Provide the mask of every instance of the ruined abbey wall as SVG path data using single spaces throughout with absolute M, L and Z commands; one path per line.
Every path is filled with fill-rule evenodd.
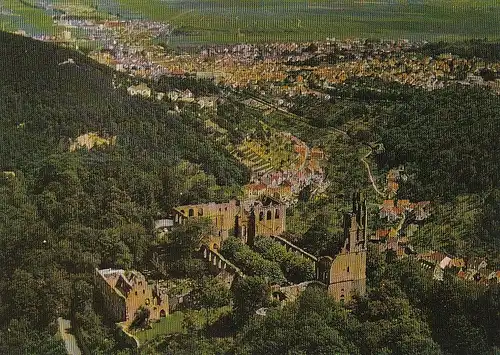
M 343 302 L 347 302 L 351 300 L 353 295 L 356 294 L 363 295 L 366 291 L 366 251 L 360 251 L 358 252 L 353 252 L 337 255 L 333 260 L 329 277 L 328 290 L 329 294 L 333 296 L 337 300 Z
M 210 239 L 210 244 L 204 248 L 204 258 L 208 260 L 211 269 L 216 272 L 229 275 L 228 280 L 230 284 L 236 267 L 222 257 L 217 251 L 225 239 L 231 236 L 240 237 L 245 243 L 252 244 L 255 236 L 262 236 L 273 237 L 290 250 L 300 254 L 314 263 L 316 274 L 316 279 L 326 285 L 329 294 L 339 302 L 349 302 L 355 294 L 364 295 L 366 291 L 366 228 L 367 220 L 366 203 L 362 203 L 358 194 L 353 200 L 353 211 L 344 215 L 344 231 L 345 243 L 343 248 L 337 255 L 318 258 L 311 255 L 287 241 L 279 237 L 286 229 L 286 206 L 273 199 L 241 202 L 234 200 L 227 203 L 219 204 L 212 203 L 208 204 L 179 206 L 175 210 L 175 223 L 181 223 L 188 218 L 206 217 L 212 220 L 214 228 L 214 234 Z
M 231 236 L 241 237 L 246 242 L 251 233 L 253 237 L 258 236 L 270 236 L 282 234 L 286 228 L 286 206 L 279 203 L 273 203 L 266 205 L 259 203 L 252 205 L 241 203 L 235 199 L 227 203 L 215 204 L 215 203 L 179 206 L 174 209 L 174 223 L 182 223 L 185 219 L 192 218 L 209 218 L 212 222 L 214 228 L 213 233 L 215 237 L 220 237 L 220 242 Z M 252 212 L 255 218 L 249 218 Z

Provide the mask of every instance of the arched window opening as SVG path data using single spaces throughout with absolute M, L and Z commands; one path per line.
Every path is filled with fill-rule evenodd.
M 272 212 L 271 211 L 267 211 L 267 220 L 271 220 L 272 216 Z

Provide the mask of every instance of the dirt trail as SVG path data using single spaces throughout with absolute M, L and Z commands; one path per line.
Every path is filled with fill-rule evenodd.
M 372 175 L 370 167 L 368 162 L 366 159 L 372 154 L 373 150 L 370 146 L 370 150 L 366 155 L 361 158 L 361 160 L 364 164 L 367 170 L 369 178 L 371 182 L 373 188 L 375 192 L 379 195 L 383 197 L 385 197 L 384 193 L 380 191 L 376 185 L 375 181 Z

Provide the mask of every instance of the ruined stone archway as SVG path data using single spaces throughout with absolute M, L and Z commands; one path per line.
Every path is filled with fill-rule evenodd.
M 211 248 L 213 250 L 219 250 L 220 248 L 218 244 L 216 243 L 212 243 Z

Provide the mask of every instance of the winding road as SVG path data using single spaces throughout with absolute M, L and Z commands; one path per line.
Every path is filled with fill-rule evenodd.
M 370 146 L 370 150 L 366 155 L 361 158 L 361 160 L 364 164 L 367 170 L 370 181 L 375 192 L 380 196 L 385 197 L 384 193 L 380 191 L 376 185 L 375 181 L 371 172 L 371 170 L 368 162 L 366 159 L 372 154 L 373 150 Z
M 367 171 L 369 179 L 374 190 L 380 197 L 385 197 L 384 193 L 378 189 L 374 178 L 371 171 L 370 165 L 366 159 L 371 155 L 373 151 L 372 147 L 367 144 L 367 147 L 371 150 L 360 159 L 364 165 Z M 296 114 L 290 112 L 271 103 L 264 100 L 260 97 L 255 95 L 248 95 L 248 96 L 261 103 L 273 109 L 277 110 L 303 122 L 307 123 L 308 120 L 305 118 Z M 336 128 L 329 128 L 330 133 L 339 133 L 349 138 L 351 138 L 347 132 Z M 341 111 L 336 113 L 338 114 L 342 113 L 342 109 Z

